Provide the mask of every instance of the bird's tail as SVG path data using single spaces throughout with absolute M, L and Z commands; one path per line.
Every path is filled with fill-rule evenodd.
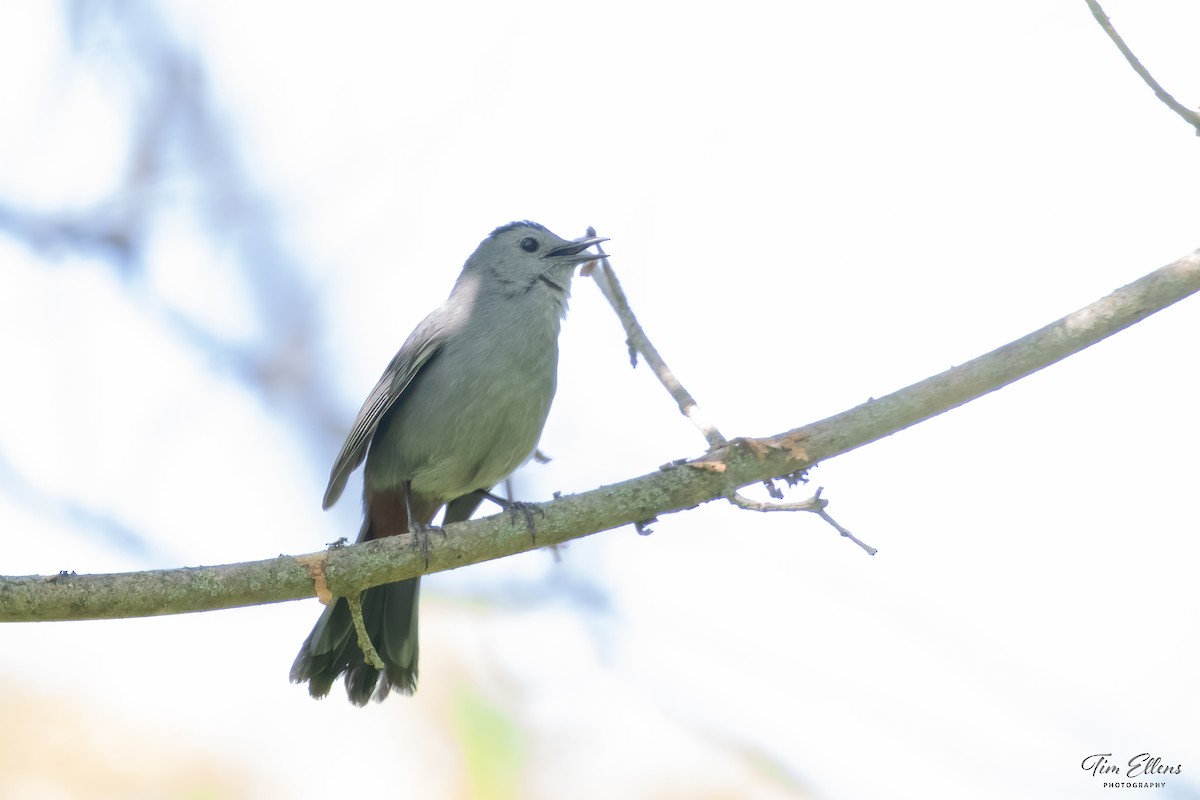
M 363 707 L 373 696 L 377 701 L 385 698 L 393 689 L 410 696 L 416 689 L 418 654 L 418 638 L 417 634 L 419 578 L 369 588 L 362 595 L 363 620 L 367 632 L 385 666 L 382 672 L 366 663 L 355 632 L 347 600 L 339 597 L 331 607 L 326 608 L 302 647 L 291 669 L 291 680 L 295 683 L 309 682 L 309 695 L 318 698 L 326 696 L 335 680 L 344 672 L 347 695 L 353 704 Z
M 308 682 L 310 695 L 315 698 L 325 697 L 338 677 L 344 673 L 348 697 L 354 705 L 363 706 L 371 699 L 382 700 L 393 690 L 409 696 L 416 690 L 418 666 L 418 618 L 419 578 L 368 588 L 361 596 L 364 626 L 385 667 L 382 672 L 366 663 L 357 638 L 347 601 L 339 596 L 333 606 L 326 608 L 301 648 L 291 669 L 290 678 L 293 683 Z M 408 513 L 403 491 L 388 496 L 368 495 L 366 516 L 358 542 L 379 538 L 378 531 L 405 532 L 408 527 Z M 470 494 L 448 503 L 444 522 L 450 523 L 469 519 L 482 500 L 482 495 Z M 436 506 L 414 497 L 414 519 L 427 525 L 436 513 Z

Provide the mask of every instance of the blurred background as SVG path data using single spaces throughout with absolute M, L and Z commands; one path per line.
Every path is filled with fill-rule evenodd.
M 1079 2 L 988 5 L 956 2 L 532 3 L 18 2 L 0 5 L 0 573 L 100 572 L 221 563 L 312 551 L 359 528 L 355 486 L 330 513 L 319 510 L 328 469 L 361 401 L 414 324 L 445 297 L 465 258 L 496 225 L 529 217 L 570 238 L 595 225 L 651 338 L 725 435 L 773 435 L 894 390 L 1023 335 L 1200 246 L 1200 141 L 1135 75 Z M 836 518 L 881 551 L 873 559 L 809 515 L 757 515 L 716 503 L 660 519 L 648 537 L 626 529 L 424 580 L 420 692 L 355 710 L 338 687 L 320 703 L 286 680 L 293 657 L 319 612 L 317 600 L 172 618 L 0 626 L 0 798 L 309 798 L 368 795 L 426 798 L 1088 798 L 1108 795 L 1081 760 L 1100 752 L 1119 765 L 1145 751 L 1181 768 L 1154 797 L 1200 798 L 1197 479 L 1200 307 L 1193 298 L 1012 387 L 817 468 L 795 499 L 821 484 Z M 516 496 L 537 501 L 644 473 L 705 446 L 646 368 L 630 369 L 620 326 L 589 279 L 577 279 L 563 338 L 558 396 L 540 448 L 554 459 L 516 475 Z M 1200 5 L 1109 0 L 1107 12 L 1149 69 L 1188 106 L 1200 103 Z

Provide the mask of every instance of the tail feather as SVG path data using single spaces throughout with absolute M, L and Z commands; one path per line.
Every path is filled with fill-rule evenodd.
M 415 579 L 410 586 L 408 582 L 388 585 L 383 587 L 382 600 L 379 604 L 377 624 L 367 629 L 379 633 L 371 636 L 387 669 L 388 678 L 394 686 L 399 686 L 408 695 L 415 687 L 418 658 L 418 616 L 419 597 L 418 584 Z
M 415 691 L 418 671 L 418 618 L 419 578 L 369 588 L 362 595 L 363 622 L 367 632 L 385 666 L 382 672 L 366 663 L 357 639 L 347 601 L 339 597 L 333 606 L 326 608 L 301 648 L 291 669 L 290 678 L 293 683 L 308 682 L 310 695 L 315 698 L 325 697 L 338 677 L 344 673 L 348 697 L 353 704 L 362 706 L 372 699 L 382 700 L 393 690 L 409 696 Z M 385 498 L 368 496 L 368 510 L 359 541 L 377 538 L 376 531 L 404 532 L 407 528 L 407 511 L 401 492 Z M 467 520 L 482 501 L 482 496 L 471 494 L 456 499 L 447 506 L 445 523 Z M 414 516 L 427 525 L 437 509 L 426 502 L 414 502 Z
M 290 678 L 293 683 L 309 682 L 309 695 L 318 698 L 325 697 L 340 674 L 344 673 L 348 696 L 355 705 L 363 706 L 373 697 L 381 701 L 393 689 L 407 695 L 415 692 L 417 675 L 417 602 L 419 578 L 367 589 L 362 596 L 364 626 L 386 667 L 383 673 L 366 663 L 358 642 L 346 599 L 339 597 L 333 606 L 326 609 L 302 647 L 291 669 Z

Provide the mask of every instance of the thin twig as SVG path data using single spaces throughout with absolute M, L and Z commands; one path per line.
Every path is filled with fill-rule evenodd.
M 361 603 L 361 594 L 353 593 L 346 598 L 356 633 L 358 644 L 363 653 L 364 659 L 366 663 L 378 670 L 384 670 L 385 666 L 374 646 L 365 627 Z
M 833 527 L 844 537 L 848 538 L 872 556 L 877 553 L 877 549 L 863 542 L 853 535 L 850 531 L 839 524 L 824 510 L 820 510 L 815 513 Z
M 1160 100 L 1195 128 L 1198 136 L 1200 134 L 1200 114 L 1182 105 L 1157 82 L 1140 62 L 1114 28 L 1109 18 L 1096 0 L 1085 0 L 1099 24 L 1118 48 L 1135 71 L 1154 92 Z
M 729 497 L 730 502 L 742 509 L 760 512 L 787 512 L 802 511 L 816 513 L 827 507 L 828 501 L 820 498 L 820 489 L 814 495 L 802 501 L 780 502 L 771 503 L 758 501 L 748 498 L 737 492 L 732 493 Z
M 641 354 L 656 376 L 676 401 L 682 414 L 690 420 L 703 434 L 712 448 L 724 444 L 727 440 L 702 412 L 695 400 L 674 375 L 649 340 L 633 312 L 603 249 L 597 246 L 601 257 L 596 263 L 599 269 L 580 271 L 584 275 L 591 275 L 617 314 L 626 330 L 632 364 L 636 366 L 637 353 Z M 587 236 L 595 236 L 595 230 L 589 226 Z
M 820 497 L 824 487 L 819 487 L 813 495 L 805 500 L 800 501 L 769 503 L 753 500 L 735 491 L 727 497 L 731 503 L 743 509 L 761 512 L 792 512 L 801 511 L 815 513 L 838 531 L 841 536 L 848 538 L 870 555 L 876 555 L 877 549 L 861 541 L 848 530 L 835 521 L 825 510 L 828 505 L 828 501 Z

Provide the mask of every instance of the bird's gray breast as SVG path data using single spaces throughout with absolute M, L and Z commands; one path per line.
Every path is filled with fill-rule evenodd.
M 508 299 L 462 316 L 462 323 L 450 331 L 443 346 L 422 369 L 382 421 L 371 443 L 364 475 L 368 486 L 375 490 L 395 488 L 411 480 L 413 491 L 446 501 L 499 483 L 529 456 L 538 443 L 555 391 L 558 353 L 559 309 L 547 309 L 545 304 Z

